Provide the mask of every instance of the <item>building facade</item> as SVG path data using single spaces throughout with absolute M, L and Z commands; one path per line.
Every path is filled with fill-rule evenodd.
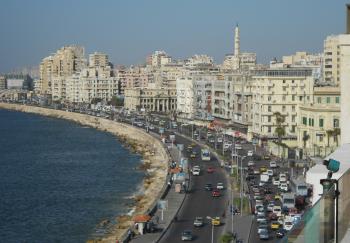
M 125 94 L 124 107 L 129 110 L 134 111 L 143 111 L 156 112 L 167 113 L 176 111 L 177 101 L 176 89 L 161 89 L 153 87 L 143 89 L 139 88 L 126 89 Z
M 7 85 L 6 78 L 5 76 L 0 76 L 0 90 L 2 90 L 7 89 Z

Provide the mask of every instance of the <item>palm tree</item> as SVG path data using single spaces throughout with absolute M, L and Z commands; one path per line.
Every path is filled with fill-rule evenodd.
M 334 132 L 333 130 L 328 130 L 326 131 L 327 135 L 327 147 L 331 146 L 330 145 L 329 142 L 330 144 L 330 137 L 333 136 Z
M 332 136 L 333 134 L 334 138 L 335 143 L 336 141 L 336 145 L 338 148 L 338 137 L 341 133 L 341 132 L 340 128 L 334 128 Z
M 302 139 L 303 141 L 303 147 L 305 151 L 306 149 L 306 144 L 310 137 L 310 135 L 306 133 L 305 132 Z
M 282 137 L 285 136 L 285 126 L 284 128 L 283 123 L 285 122 L 285 118 L 280 112 L 276 112 L 272 114 L 275 116 L 276 122 L 275 134 L 277 135 L 278 139 L 278 153 L 280 156 L 280 147 L 282 143 Z

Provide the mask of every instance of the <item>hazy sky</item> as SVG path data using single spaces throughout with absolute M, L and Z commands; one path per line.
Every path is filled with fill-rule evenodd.
M 139 64 L 144 62 L 146 56 L 156 50 L 164 50 L 175 58 L 184 58 L 196 54 L 207 54 L 213 56 L 216 63 L 221 63 L 225 53 L 232 53 L 233 43 L 233 28 L 238 21 L 241 32 L 241 51 L 257 52 L 258 62 L 266 62 L 273 58 L 303 50 L 310 52 L 321 52 L 323 48 L 323 41 L 327 35 L 345 33 L 345 4 L 349 1 L 343 0 L 205 0 L 66 0 L 0 0 L 0 72 L 6 72 L 14 68 L 39 64 L 42 58 L 48 55 L 64 45 L 73 44 L 84 45 L 87 54 L 96 51 L 106 52 L 110 56 L 110 60 L 116 64 Z

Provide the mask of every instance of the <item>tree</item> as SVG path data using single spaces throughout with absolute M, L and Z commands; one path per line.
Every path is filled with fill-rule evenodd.
M 119 107 L 124 105 L 124 99 L 120 97 L 114 96 L 113 96 L 109 102 L 110 105 L 115 106 L 119 106 Z
M 338 137 L 341 133 L 341 132 L 340 128 L 334 128 L 333 132 L 334 140 L 336 143 L 337 148 L 339 146 L 338 141 L 339 143 L 338 139 Z
M 280 154 L 280 147 L 282 143 L 282 137 L 285 136 L 286 132 L 285 133 L 285 128 L 283 124 L 285 122 L 285 118 L 280 112 L 276 112 L 273 114 L 275 117 L 276 123 L 275 134 L 277 135 L 278 139 L 278 154 Z
M 95 104 L 95 105 L 103 100 L 100 98 L 94 98 L 91 100 L 91 104 Z
M 303 141 L 303 147 L 305 151 L 306 148 L 306 144 L 310 137 L 310 136 L 305 132 L 302 139 Z
M 330 145 L 330 137 L 333 136 L 334 132 L 333 130 L 328 130 L 326 131 L 327 135 L 327 147 L 331 146 Z

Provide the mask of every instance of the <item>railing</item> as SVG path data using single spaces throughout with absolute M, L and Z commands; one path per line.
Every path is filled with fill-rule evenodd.
M 311 242 L 325 243 L 332 242 L 348 242 L 350 235 L 350 192 L 349 188 L 350 182 L 350 170 L 348 170 L 338 179 L 338 183 L 333 184 L 329 189 L 324 190 L 322 197 L 310 208 L 306 210 L 300 221 L 294 225 L 292 229 L 280 242 L 304 243 Z M 340 193 L 337 199 L 336 195 L 338 190 Z

